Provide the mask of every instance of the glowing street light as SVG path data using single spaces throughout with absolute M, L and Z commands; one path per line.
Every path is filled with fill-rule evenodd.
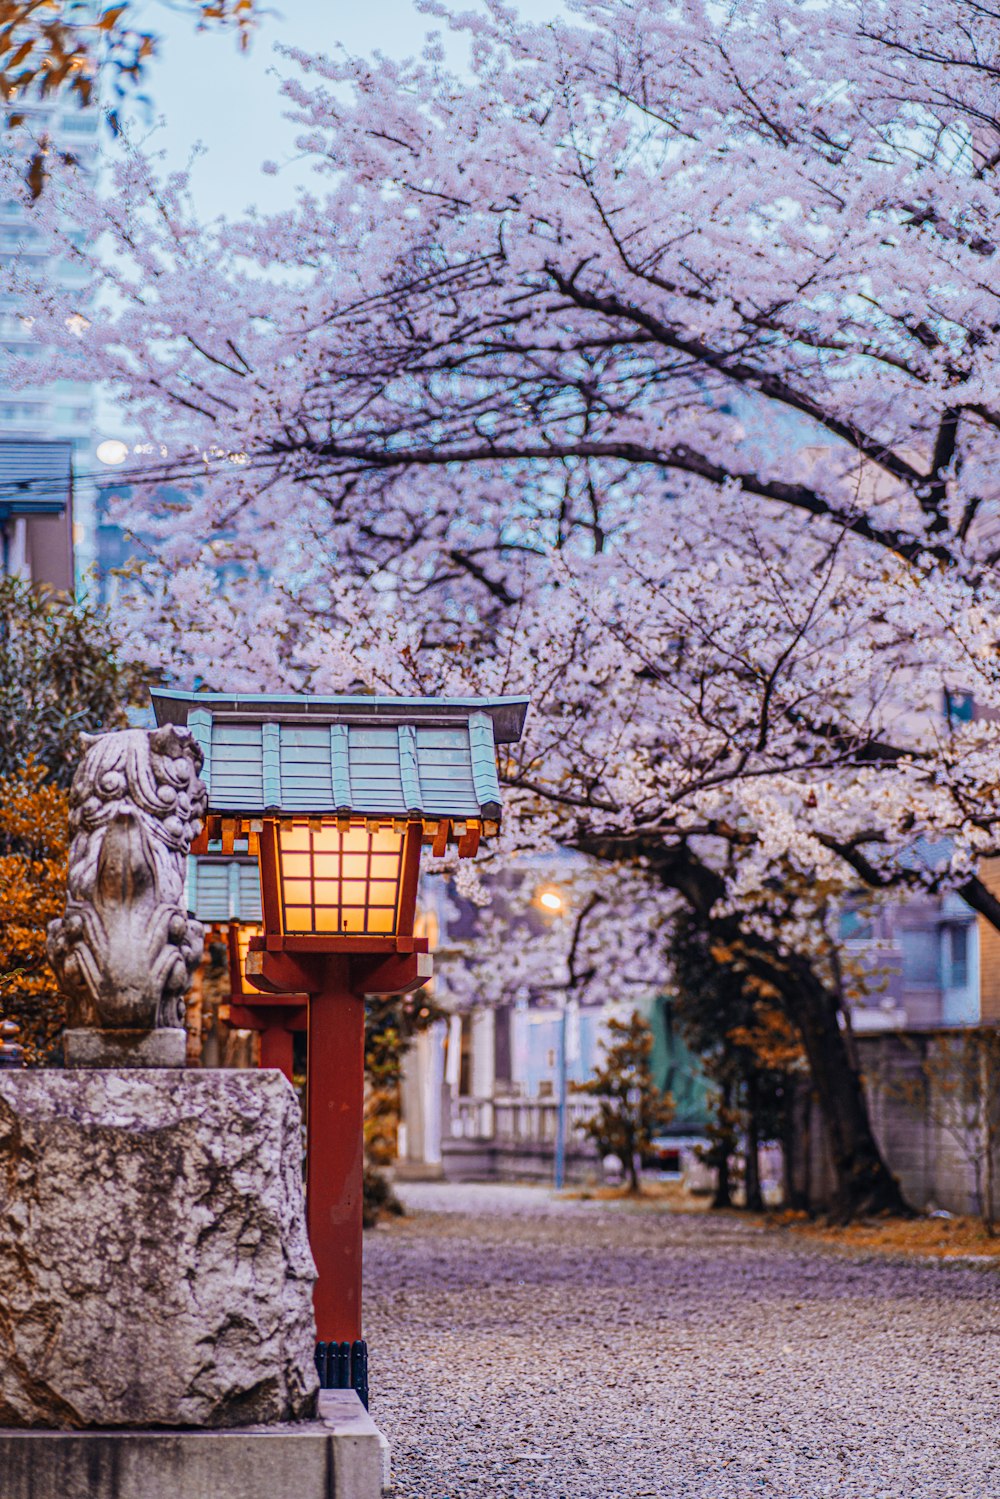
M 119 466 L 125 462 L 129 454 L 129 447 L 119 439 L 107 439 L 99 443 L 96 449 L 96 456 L 101 463 L 107 466 Z
M 554 1185 L 557 1191 L 563 1189 L 565 1182 L 568 1092 L 568 998 L 564 991 L 560 1008 L 557 1084 L 557 1121 L 554 1160 Z M 535 895 L 535 902 L 547 915 L 560 916 L 567 910 L 567 900 L 558 886 L 550 885 L 540 888 Z

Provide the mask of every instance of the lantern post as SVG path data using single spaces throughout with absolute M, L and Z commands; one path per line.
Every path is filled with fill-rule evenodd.
M 419 988 L 433 973 L 427 940 L 414 932 L 421 849 L 470 857 L 499 830 L 501 810 L 495 746 L 520 739 L 527 698 L 461 699 L 236 695 L 153 690 L 157 722 L 187 723 L 203 748 L 210 804 L 199 853 L 231 854 L 244 847 L 259 860 L 263 929 L 248 939 L 243 960 L 238 933 L 229 937 L 240 980 L 239 1021 L 273 1037 L 272 1059 L 283 1065 L 278 1032 L 303 1023 L 308 1033 L 306 1202 L 310 1241 L 318 1273 L 314 1295 L 321 1383 L 367 1391 L 367 1352 L 362 1333 L 361 1308 L 365 996 L 403 994 Z
M 227 934 L 231 997 L 229 1009 L 229 1023 L 234 1027 L 257 1032 L 260 1038 L 260 1066 L 279 1069 L 291 1083 L 293 1079 L 294 1033 L 308 1031 L 308 999 L 305 994 L 263 993 L 249 986 L 246 976 L 251 943 L 262 931 L 260 924 L 232 921 L 228 925 Z
M 264 994 L 247 983 L 246 966 L 251 939 L 263 932 L 258 860 L 237 852 L 227 856 L 216 853 L 190 857 L 187 881 L 188 904 L 196 918 L 206 925 L 223 929 L 230 979 L 230 999 L 220 1017 L 233 1028 L 258 1034 L 261 1067 L 279 1069 L 292 1083 L 295 1033 L 307 1031 L 307 995 Z

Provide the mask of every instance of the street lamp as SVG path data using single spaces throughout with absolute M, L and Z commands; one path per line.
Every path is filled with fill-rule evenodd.
M 527 707 L 527 698 L 453 699 L 152 692 L 157 722 L 187 724 L 202 748 L 210 801 L 198 854 L 214 848 L 229 856 L 242 839 L 259 862 L 263 921 L 261 934 L 250 937 L 240 971 L 250 986 L 270 998 L 304 995 L 308 1036 L 306 1217 L 318 1276 L 314 1296 L 322 1382 L 366 1388 L 367 1350 L 361 1338 L 361 1281 L 365 995 L 396 995 L 418 989 L 433 972 L 427 939 L 413 931 L 421 846 L 441 857 L 451 845 L 468 858 L 499 831 L 501 809 L 495 745 L 519 740 Z
M 564 987 L 559 1008 L 559 1041 L 557 1059 L 557 1119 L 554 1164 L 554 1188 L 561 1192 L 565 1184 L 568 1096 L 568 996 Z M 535 903 L 549 916 L 563 915 L 566 907 L 565 897 L 558 887 L 550 885 L 540 888 L 535 895 Z
M 313 938 L 324 947 L 344 941 L 352 952 L 369 939 L 412 937 L 421 844 L 423 840 L 423 819 L 380 821 L 372 818 L 328 819 L 266 821 L 258 836 L 264 901 L 278 897 L 275 922 L 288 937 Z

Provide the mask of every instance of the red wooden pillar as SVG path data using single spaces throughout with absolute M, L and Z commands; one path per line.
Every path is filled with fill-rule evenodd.
M 319 1343 L 352 1344 L 361 1339 L 362 1219 L 363 1197 L 364 1047 L 365 994 L 403 993 L 415 988 L 431 974 L 425 939 L 405 938 L 414 951 L 398 952 L 303 954 L 266 948 L 263 939 L 254 939 L 251 949 L 253 983 L 272 995 L 293 996 L 286 1002 L 301 1015 L 300 993 L 308 993 L 306 1220 L 318 1277 L 313 1297 Z
M 308 1030 L 306 1211 L 309 1237 L 318 1275 L 313 1298 L 319 1341 L 352 1342 L 362 1337 L 361 1323 L 364 1063 L 364 1001 L 350 991 L 350 957 L 339 956 L 326 958 L 326 988 L 310 997 Z
M 279 1021 L 265 1026 L 260 1032 L 260 1067 L 265 1068 L 274 1068 L 280 1070 L 291 1084 L 293 1076 L 294 1042 L 292 1034 Z

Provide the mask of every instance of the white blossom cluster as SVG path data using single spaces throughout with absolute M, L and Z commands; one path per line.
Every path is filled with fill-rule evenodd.
M 54 375 L 86 368 L 123 398 L 149 453 L 126 510 L 151 559 L 119 607 L 134 652 L 180 679 L 236 689 L 530 692 L 527 736 L 503 766 L 511 806 L 500 852 L 568 845 L 625 862 L 621 878 L 660 883 L 679 849 L 722 878 L 721 905 L 808 942 L 816 903 L 789 890 L 847 891 L 855 883 L 972 889 L 978 860 L 996 850 L 1000 795 L 998 643 L 1000 223 L 1000 32 L 975 0 L 853 0 L 804 6 L 793 0 L 572 0 L 564 20 L 533 26 L 495 0 L 471 16 L 425 0 L 421 8 L 468 43 L 468 73 L 455 74 L 434 37 L 416 61 L 291 55 L 285 91 L 317 182 L 291 212 L 202 225 L 192 216 L 183 173 L 162 177 L 138 148 L 124 150 L 101 193 L 64 171 L 34 208 L 35 222 L 88 269 L 91 301 L 73 306 L 16 259 L 2 273 L 31 316 Z M 38 380 L 35 360 L 11 363 L 4 378 Z M 183 502 L 164 503 L 163 479 L 184 479 Z M 973 718 L 944 711 L 972 697 Z M 11 163 L 4 192 L 21 191 Z

